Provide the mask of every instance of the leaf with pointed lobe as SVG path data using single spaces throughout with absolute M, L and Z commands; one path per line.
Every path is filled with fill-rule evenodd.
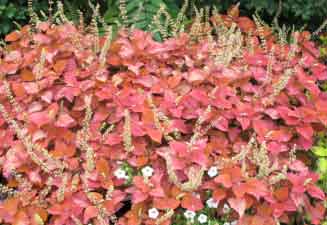
M 235 210 L 239 215 L 240 218 L 243 217 L 244 214 L 246 209 L 246 202 L 244 198 L 230 198 L 229 197 L 228 202 L 231 208 Z
M 188 193 L 182 198 L 181 205 L 184 208 L 191 211 L 197 211 L 201 210 L 204 206 L 200 198 L 197 197 L 190 193 Z

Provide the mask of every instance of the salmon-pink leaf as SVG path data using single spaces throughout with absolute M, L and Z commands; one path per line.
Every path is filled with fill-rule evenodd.
M 204 207 L 202 202 L 200 198 L 197 197 L 190 193 L 184 196 L 181 202 L 181 205 L 182 207 L 191 211 L 198 211 L 202 209 Z
M 242 218 L 245 212 L 247 204 L 246 206 L 246 200 L 243 198 L 230 198 L 229 197 L 228 202 L 231 208 L 235 210 L 238 213 L 240 218 Z

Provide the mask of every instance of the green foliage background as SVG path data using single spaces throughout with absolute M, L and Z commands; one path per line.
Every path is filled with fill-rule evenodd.
M 314 30 L 323 22 L 327 15 L 327 0 L 282 0 L 282 12 L 280 18 L 280 24 L 294 25 L 298 28 L 304 27 L 310 30 Z M 165 5 L 166 9 L 172 16 L 176 15 L 183 4 L 184 0 L 125 0 L 126 4 L 127 14 L 130 23 L 139 28 L 144 29 L 148 29 L 152 19 L 158 10 L 161 4 Z M 217 7 L 220 11 L 224 11 L 232 4 L 240 2 L 241 15 L 251 15 L 256 11 L 268 22 L 272 20 L 278 9 L 279 0 L 189 0 L 191 4 L 200 7 L 208 5 Z M 17 27 L 14 22 L 24 25 L 29 22 L 27 6 L 27 0 L 0 0 L 0 35 L 1 37 Z M 111 24 L 116 22 L 119 16 L 119 0 L 90 0 L 94 4 L 99 3 L 101 7 L 101 14 L 104 15 L 106 22 Z M 91 18 L 92 13 L 87 0 L 63 0 L 67 16 L 71 19 L 77 19 L 77 9 L 81 9 L 88 20 Z M 35 0 L 33 6 L 36 12 L 43 10 L 46 14 L 48 7 L 48 0 Z M 188 12 L 189 16 L 192 16 L 192 8 Z

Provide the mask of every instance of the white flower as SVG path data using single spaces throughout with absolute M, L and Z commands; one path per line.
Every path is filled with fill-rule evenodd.
M 148 166 L 144 167 L 141 171 L 143 176 L 146 177 L 151 177 L 152 176 L 154 171 L 152 167 Z
M 231 222 L 226 222 L 222 225 L 237 225 L 237 221 L 233 221 Z
M 115 169 L 114 176 L 117 177 L 119 179 L 127 179 L 128 177 L 126 173 L 127 172 L 120 168 L 116 170 Z
M 209 218 L 204 214 L 200 214 L 198 218 L 199 223 L 203 224 L 207 222 L 207 218 Z
M 212 168 L 211 166 L 207 172 L 209 177 L 213 178 L 214 177 L 218 175 L 218 168 L 214 166 Z
M 218 202 L 217 202 L 212 198 L 211 198 L 207 200 L 206 203 L 209 208 L 218 208 Z
M 152 208 L 148 210 L 148 214 L 149 218 L 154 219 L 155 219 L 159 216 L 159 212 L 156 208 Z
M 225 203 L 223 207 L 223 213 L 225 213 L 226 214 L 230 212 L 230 208 L 228 204 Z
M 188 210 L 187 209 L 184 213 L 185 218 L 188 219 L 193 220 L 196 215 L 196 213 L 192 211 Z

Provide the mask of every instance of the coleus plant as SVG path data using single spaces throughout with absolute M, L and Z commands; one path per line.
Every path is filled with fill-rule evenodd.
M 4 224 L 58 225 L 65 224 L 118 224 L 122 225 L 157 224 L 171 224 L 183 214 L 187 224 L 208 224 L 208 218 L 223 218 L 228 222 L 241 225 L 290 224 L 295 219 L 307 224 L 320 224 L 326 214 L 324 204 L 325 194 L 316 184 L 319 176 L 311 171 L 304 153 L 313 146 L 315 132 L 325 131 L 327 120 L 327 94 L 320 90 L 320 83 L 327 79 L 327 68 L 317 60 L 319 53 L 307 33 L 294 32 L 292 44 L 281 42 L 256 18 L 239 17 L 237 10 L 232 8 L 227 15 L 215 15 L 210 22 L 196 18 L 189 33 L 181 33 L 160 43 L 153 40 L 149 32 L 122 29 L 113 41 L 109 28 L 106 36 L 100 37 L 93 32 L 89 33 L 67 21 L 56 25 L 49 22 L 39 22 L 35 26 L 29 25 L 8 35 L 6 48 L 1 52 L 0 71 L 0 166 L 4 182 L 0 188 L 7 196 L 0 204 L 0 221 Z M 132 207 L 118 218 L 117 213 L 129 201 Z

